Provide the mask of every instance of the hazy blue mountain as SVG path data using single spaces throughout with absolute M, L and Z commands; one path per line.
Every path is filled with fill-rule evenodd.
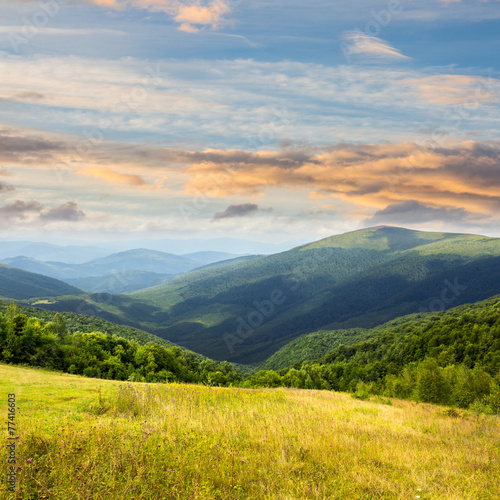
M 50 261 L 45 262 L 26 256 L 19 256 L 0 260 L 3 264 L 65 281 L 71 284 L 76 284 L 75 279 L 93 278 L 85 283 L 91 291 L 104 291 L 110 293 L 122 293 L 148 287 L 154 286 L 164 281 L 158 276 L 149 275 L 150 281 L 147 280 L 147 274 L 142 274 L 142 279 L 138 273 L 151 273 L 164 276 L 177 274 L 217 262 L 240 257 L 222 252 L 199 252 L 185 256 L 177 255 L 146 249 L 134 249 L 108 255 L 80 264 L 70 264 L 62 262 Z M 137 285 L 132 284 L 132 277 L 131 272 L 136 272 Z M 129 282 L 130 286 L 126 285 L 122 286 L 118 282 Z
M 200 266 L 222 261 L 234 259 L 240 257 L 240 255 L 233 254 L 224 252 L 206 251 L 201 251 L 197 252 L 185 254 L 181 255 L 186 258 L 191 259 L 199 263 Z
M 77 264 L 89 261 L 89 260 L 109 255 L 110 252 L 105 249 L 92 246 L 80 246 L 76 245 L 66 246 L 57 245 L 41 242 L 41 243 L 25 241 L 17 242 L 0 242 L 0 259 L 12 258 L 22 256 L 44 262 L 49 261 L 53 261 L 73 264 Z
M 36 259 L 24 256 L 18 256 L 18 257 L 2 259 L 1 263 L 12 267 L 39 274 L 62 280 L 69 278 L 81 277 L 78 264 L 70 264 L 59 262 L 44 262 L 36 260 Z

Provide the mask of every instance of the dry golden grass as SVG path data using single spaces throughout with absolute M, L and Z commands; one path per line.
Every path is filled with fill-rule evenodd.
M 0 391 L 7 411 L 7 393 L 16 393 L 18 405 L 19 441 L 17 449 L 19 472 L 16 494 L 9 493 L 3 482 L 0 496 L 6 499 L 37 499 L 46 498 L 62 500 L 93 499 L 253 499 L 257 500 L 334 499 L 500 499 L 500 420 L 496 417 L 477 417 L 471 414 L 452 417 L 443 414 L 443 408 L 396 400 L 390 405 L 359 401 L 340 393 L 284 389 L 268 390 L 228 389 L 176 384 L 164 385 L 131 384 L 50 373 L 38 370 L 0 365 Z M 2 456 L 1 463 L 6 475 L 6 459 Z

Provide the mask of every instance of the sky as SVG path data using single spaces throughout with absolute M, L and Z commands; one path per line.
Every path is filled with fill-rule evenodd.
M 76 0 L 0 1 L 0 239 L 67 239 L 86 241 L 128 239 L 236 238 L 273 243 L 315 239 L 375 225 L 390 225 L 422 230 L 476 233 L 500 237 L 500 0 L 305 0 Z

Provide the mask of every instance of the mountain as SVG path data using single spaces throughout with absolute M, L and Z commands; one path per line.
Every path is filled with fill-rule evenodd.
M 368 330 L 360 329 L 314 332 L 302 336 L 283 347 L 262 364 L 258 369 L 269 370 L 279 370 L 304 362 L 332 362 L 332 358 L 342 362 L 347 357 L 359 359 L 369 353 L 373 354 L 371 359 L 384 359 L 383 366 L 387 367 L 391 362 L 401 367 L 411 362 L 420 361 L 429 355 L 437 358 L 441 356 L 442 364 L 463 363 L 466 356 L 469 356 L 468 366 L 478 363 L 484 366 L 486 362 L 491 363 L 492 373 L 497 373 L 500 368 L 500 294 L 485 300 L 455 307 L 446 311 L 419 313 L 400 317 Z M 349 353 L 340 360 L 340 353 Z M 344 351 L 341 344 L 349 348 Z
M 76 296 L 86 293 L 80 289 L 58 280 L 45 276 L 18 269 L 8 267 L 0 264 L 0 297 L 11 299 L 22 300 L 30 299 L 36 297 L 40 298 L 49 297 L 55 297 L 67 295 Z
M 30 257 L 22 256 L 18 256 L 16 257 L 3 259 L 1 263 L 10 267 L 16 268 L 35 273 L 42 274 L 46 276 L 61 280 L 69 278 L 74 278 L 80 275 L 79 270 L 79 265 L 75 264 L 70 264 L 59 262 L 42 262 Z
M 242 258 L 206 267 L 175 276 L 161 285 L 126 295 L 95 294 L 82 297 L 55 299 L 42 307 L 54 310 L 87 313 L 145 330 L 214 359 L 257 365 L 261 363 L 285 345 L 304 334 L 316 331 L 374 327 L 397 317 L 419 312 L 444 310 L 460 304 L 482 300 L 500 293 L 500 239 L 474 235 L 424 232 L 383 226 L 337 235 L 278 254 L 254 258 Z
M 205 265 L 228 259 L 240 258 L 234 255 L 222 252 L 199 252 L 185 256 L 145 249 L 134 249 L 109 255 L 88 261 L 82 264 L 72 264 L 48 261 L 44 262 L 24 256 L 3 259 L 1 263 L 6 265 L 56 278 L 81 287 L 86 283 L 91 291 L 118 293 L 154 286 L 162 282 L 160 275 L 164 276 L 182 273 Z M 136 275 L 140 287 L 131 283 L 129 287 L 123 284 L 134 281 L 128 273 L 132 271 L 156 274 L 150 275 L 142 274 L 141 278 Z M 85 282 L 74 281 L 83 278 L 94 278 Z
M 402 315 L 427 310 L 439 310 L 463 303 L 481 300 L 500 292 L 500 239 L 472 235 L 422 232 L 392 227 L 376 227 L 331 237 L 278 254 L 255 259 L 237 266 L 195 276 L 191 273 L 175 278 L 161 286 L 131 294 L 130 298 L 158 308 L 155 333 L 210 357 L 244 363 L 259 363 L 296 337 L 320 329 L 371 327 Z
M 190 253 L 182 255 L 184 257 L 195 261 L 199 263 L 199 266 L 206 265 L 218 262 L 230 260 L 241 257 L 243 256 L 235 254 L 225 252 L 207 251 L 200 251 L 198 252 Z
M 41 261 L 55 261 L 74 264 L 82 263 L 95 258 L 103 257 L 111 253 L 105 249 L 92 246 L 81 246 L 77 245 L 63 246 L 40 242 L 20 241 L 0 241 L 0 259 L 12 258 L 18 256 L 23 256 Z
M 317 361 L 330 351 L 341 344 L 346 345 L 354 344 L 375 335 L 377 328 L 368 330 L 366 329 L 354 329 L 312 332 L 301 336 L 284 346 L 261 364 L 258 368 L 260 370 L 280 370 L 307 361 Z
M 91 292 L 100 293 L 122 294 L 140 290 L 162 284 L 169 279 L 172 275 L 168 274 L 162 274 L 144 271 L 126 271 L 118 273 L 101 276 L 93 276 L 82 278 L 74 278 L 64 280 L 68 283 Z

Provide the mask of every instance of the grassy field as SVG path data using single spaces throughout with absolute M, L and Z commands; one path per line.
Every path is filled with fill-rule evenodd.
M 7 395 L 15 392 L 18 406 L 16 418 L 18 474 L 16 492 L 11 494 L 6 487 L 7 464 L 6 447 L 2 446 L 0 499 L 55 499 L 59 500 L 110 499 L 250 499 L 254 500 L 331 499 L 498 499 L 500 472 L 500 419 L 461 412 L 459 416 L 445 415 L 444 408 L 395 400 L 390 403 L 355 400 L 347 394 L 289 389 L 259 390 L 232 389 L 185 385 L 148 385 L 83 378 L 0 364 L 0 390 L 3 416 L 7 416 Z M 7 425 L 2 418 L 4 444 L 7 440 Z

